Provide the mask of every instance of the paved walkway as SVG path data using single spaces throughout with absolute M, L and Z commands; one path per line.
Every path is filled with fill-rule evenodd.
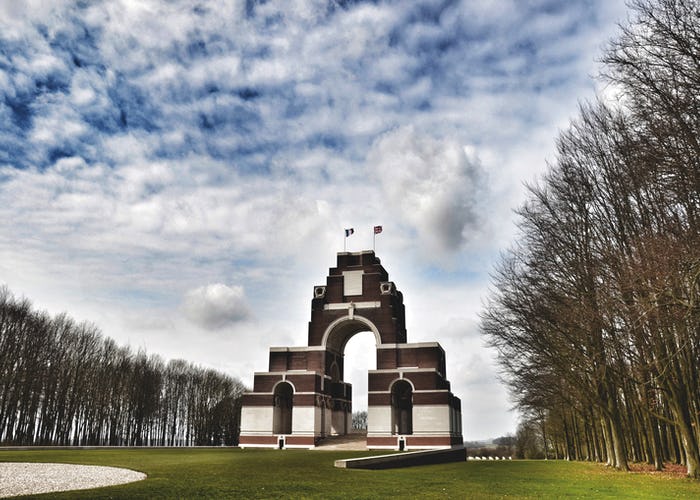
M 365 451 L 367 450 L 366 433 L 355 433 L 343 436 L 334 436 L 323 439 L 314 449 L 323 451 L 332 450 L 344 450 Z

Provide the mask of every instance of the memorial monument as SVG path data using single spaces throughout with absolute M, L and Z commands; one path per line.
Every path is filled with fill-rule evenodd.
M 242 405 L 240 447 L 312 448 L 326 437 L 344 435 L 351 431 L 352 405 L 352 386 L 344 381 L 344 348 L 349 339 L 359 332 L 371 331 L 376 339 L 376 369 L 368 372 L 368 416 L 367 447 L 373 449 L 407 449 L 444 448 L 462 444 L 460 399 L 451 393 L 445 370 L 445 352 L 437 342 L 407 343 L 403 297 L 373 251 L 337 253 L 337 266 L 330 269 L 324 285 L 314 286 L 308 333 L 308 345 L 304 347 L 270 347 L 269 372 L 255 372 L 252 392 L 244 393 Z

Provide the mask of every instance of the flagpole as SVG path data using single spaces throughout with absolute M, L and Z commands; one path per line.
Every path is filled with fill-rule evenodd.
M 376 251 L 376 236 L 377 234 L 382 232 L 383 229 L 381 225 L 377 226 L 374 226 L 373 231 L 373 252 Z
M 344 229 L 344 252 L 347 252 L 346 244 L 348 236 L 353 234 L 354 232 L 354 228 L 347 228 L 349 229 Z

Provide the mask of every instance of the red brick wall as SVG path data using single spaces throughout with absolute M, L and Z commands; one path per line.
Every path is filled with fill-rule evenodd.
M 254 376 L 253 392 L 272 392 L 275 384 L 282 380 L 282 376 L 277 374 L 258 374 Z

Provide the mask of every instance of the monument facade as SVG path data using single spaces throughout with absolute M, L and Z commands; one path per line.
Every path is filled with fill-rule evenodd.
M 445 370 L 445 352 L 437 342 L 407 343 L 403 295 L 389 279 L 388 274 L 373 251 L 337 253 L 337 266 L 330 269 L 324 285 L 314 286 L 308 330 L 308 345 L 303 347 L 271 347 L 269 355 L 269 372 L 255 372 L 252 391 L 243 394 L 240 447 L 312 448 L 326 437 L 350 434 L 352 413 L 352 386 L 344 381 L 344 348 L 349 339 L 359 332 L 371 331 L 376 339 L 376 369 L 368 372 L 368 416 L 367 447 L 375 449 L 409 449 L 446 448 L 462 444 L 460 399 L 451 393 Z

